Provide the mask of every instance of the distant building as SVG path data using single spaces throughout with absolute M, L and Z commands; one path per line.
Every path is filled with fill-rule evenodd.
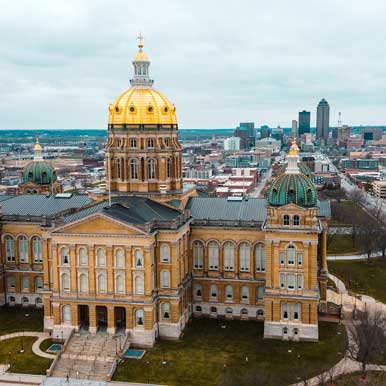
M 266 125 L 262 125 L 260 129 L 261 134 L 260 139 L 262 139 L 270 137 L 271 133 L 271 129 Z
M 298 129 L 299 136 L 304 134 L 306 133 L 310 133 L 310 112 L 304 110 L 301 112 L 299 112 Z
M 343 126 L 338 128 L 337 136 L 337 140 L 338 146 L 347 146 L 347 143 L 350 138 L 351 134 L 351 127 L 350 127 L 346 125 Z
M 281 142 L 282 141 L 271 138 L 266 138 L 256 141 L 256 148 L 267 148 L 272 149 L 272 152 L 275 153 L 279 152 L 281 148 Z
M 373 184 L 373 190 L 375 195 L 379 198 L 386 198 L 386 180 L 382 180 L 378 181 L 374 181 Z
M 243 149 L 247 149 L 253 147 L 255 144 L 256 135 L 255 132 L 254 123 L 252 122 L 247 122 L 245 123 L 240 123 L 239 127 L 235 128 L 234 136 L 240 138 L 240 148 Z
M 361 171 L 378 171 L 378 159 L 372 159 L 360 158 L 352 159 L 346 158 L 341 160 L 341 165 L 346 171 L 350 170 Z
M 383 130 L 380 128 L 365 128 L 363 129 L 362 130 L 362 136 L 364 141 L 366 141 L 381 140 L 382 138 Z
M 323 98 L 319 103 L 317 107 L 316 133 L 316 137 L 317 139 L 321 139 L 325 141 L 327 141 L 329 133 L 330 108 L 328 102 Z
M 224 140 L 224 150 L 227 151 L 236 151 L 240 150 L 240 137 L 229 137 Z
M 253 143 L 256 137 L 256 133 L 255 126 L 254 122 L 243 122 L 245 123 L 240 123 L 240 129 L 246 130 L 250 139 L 253 139 Z
M 298 135 L 298 125 L 297 120 L 292 120 L 292 127 L 291 132 L 292 136 L 293 136 L 297 137 Z

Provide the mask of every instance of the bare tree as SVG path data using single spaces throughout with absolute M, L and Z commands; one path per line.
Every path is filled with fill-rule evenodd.
M 352 189 L 347 195 L 349 199 L 350 200 L 356 204 L 360 206 L 363 206 L 366 202 L 366 194 L 363 190 L 357 189 Z
M 378 227 L 371 224 L 362 224 L 359 228 L 359 244 L 362 252 L 366 254 L 368 263 L 370 263 L 371 254 L 377 249 L 379 241 L 379 235 L 380 233 Z
M 357 312 L 356 320 L 352 320 L 348 325 L 349 339 L 348 353 L 351 358 L 361 363 L 363 373 L 365 374 L 367 365 L 373 362 L 376 362 L 383 353 L 386 346 L 386 317 L 380 310 L 376 309 L 370 310 L 367 309 L 362 312 Z

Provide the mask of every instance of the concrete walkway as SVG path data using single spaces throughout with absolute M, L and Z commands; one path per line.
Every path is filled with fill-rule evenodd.
M 354 254 L 350 255 L 328 255 L 327 258 L 328 261 L 334 261 L 357 260 L 367 260 L 367 254 Z M 380 257 L 382 256 L 382 252 L 380 251 L 378 251 L 371 254 L 371 258 L 376 257 Z

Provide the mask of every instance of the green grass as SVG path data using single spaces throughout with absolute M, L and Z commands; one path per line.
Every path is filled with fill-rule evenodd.
M 349 235 L 333 234 L 335 235 L 329 235 L 328 238 L 327 254 L 331 255 L 335 255 L 335 254 L 339 255 L 344 254 L 352 254 L 359 253 L 357 246 L 353 246 L 352 237 L 349 233 Z
M 386 304 L 386 262 L 380 258 L 372 258 L 368 264 L 367 260 L 333 261 L 329 261 L 328 264 L 329 271 L 343 280 L 348 289 L 354 292 L 369 295 Z
M 37 356 L 32 352 L 32 344 L 38 337 L 24 337 L 22 338 L 14 338 L 5 340 L 0 342 L 0 363 L 4 364 L 9 363 L 11 358 L 11 368 L 9 371 L 14 373 L 35 374 L 46 374 L 46 369 L 48 369 L 51 363 L 51 360 Z M 21 345 L 23 344 L 25 350 L 24 353 L 20 353 Z
M 3 335 L 15 332 L 24 331 L 43 331 L 43 311 L 32 308 L 10 307 L 2 307 L 0 310 L 0 335 Z M 29 313 L 29 316 L 24 316 Z
M 368 372 L 367 375 L 366 380 L 362 380 L 362 374 L 356 373 L 345 375 L 336 379 L 335 384 L 337 386 L 359 386 L 357 385 L 377 386 L 386 385 L 386 373 L 380 372 Z
M 341 359 L 346 347 L 346 336 L 343 326 L 336 324 L 320 323 L 320 339 L 319 343 L 301 342 L 285 342 L 277 340 L 263 340 L 263 323 L 257 322 L 227 321 L 210 319 L 193 319 L 184 332 L 184 338 L 179 341 L 159 341 L 154 348 L 149 350 L 141 360 L 128 359 L 121 363 L 114 376 L 115 381 L 148 382 L 177 386 L 194 386 L 199 385 L 214 386 L 221 385 L 225 378 L 232 381 L 228 384 L 243 386 L 250 384 L 242 377 L 245 373 L 264 374 L 269 374 L 270 380 L 265 384 L 275 386 L 284 385 L 297 381 L 298 377 L 307 377 L 315 375 L 329 368 Z M 166 366 L 161 364 L 163 356 L 167 362 Z M 224 330 L 220 325 L 227 325 Z
M 52 345 L 56 343 L 57 343 L 57 341 L 52 339 L 46 339 L 42 341 L 40 345 L 40 350 L 42 350 L 44 352 Z M 52 354 L 51 352 L 50 354 Z

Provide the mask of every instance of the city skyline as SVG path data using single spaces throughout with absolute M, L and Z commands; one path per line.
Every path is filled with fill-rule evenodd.
M 118 0 L 108 10 L 101 1 L 85 4 L 40 1 L 32 7 L 27 1 L 10 4 L 0 17 L 3 35 L 9 38 L 2 43 L 0 107 L 2 127 L 15 128 L 51 127 L 55 128 L 82 127 L 104 127 L 107 114 L 106 105 L 112 101 L 117 93 L 123 92 L 122 85 L 129 87 L 132 55 L 136 46 L 136 37 L 141 30 L 145 38 L 145 47 L 151 61 L 150 72 L 156 88 L 164 92 L 177 107 L 177 112 L 181 127 L 235 127 L 239 121 L 255 121 L 258 128 L 261 124 L 289 127 L 300 110 L 311 111 L 311 126 L 315 127 L 316 105 L 320 99 L 327 98 L 331 107 L 330 126 L 336 126 L 340 110 L 343 115 L 343 123 L 350 125 L 386 125 L 385 96 L 386 78 L 382 63 L 384 54 L 379 47 L 386 28 L 382 22 L 386 7 L 381 1 L 373 1 L 372 6 L 365 8 L 360 1 L 351 1 L 349 9 L 344 2 L 319 3 L 300 1 L 296 8 L 283 1 L 258 6 L 247 1 L 241 9 L 227 2 L 220 12 L 217 5 L 197 2 L 193 5 L 182 4 L 177 1 L 169 3 L 166 9 L 151 1 L 133 8 Z M 109 28 L 97 28 L 102 20 Z M 18 113 L 18 106 L 22 106 L 23 114 Z M 139 20 L 129 25 L 127 20 Z M 146 18 L 140 16 L 146 11 Z

